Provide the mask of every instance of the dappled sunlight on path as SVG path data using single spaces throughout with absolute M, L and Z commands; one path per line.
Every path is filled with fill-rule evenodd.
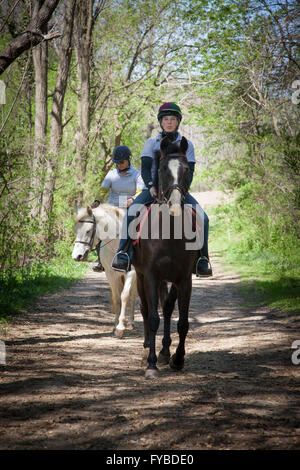
M 187 337 L 185 370 L 175 374 L 168 366 L 160 367 L 160 378 L 150 383 L 144 379 L 144 371 L 140 363 L 142 354 L 143 332 L 142 318 L 137 305 L 134 331 L 127 330 L 125 339 L 119 340 L 112 335 L 114 318 L 109 309 L 109 288 L 104 274 L 89 272 L 84 279 L 65 291 L 41 298 L 35 308 L 27 314 L 16 317 L 6 335 L 7 361 L 6 366 L 1 366 L 0 388 L 1 392 L 0 407 L 1 422 L 0 449 L 246 449 L 299 448 L 299 368 L 291 363 L 291 344 L 299 333 L 285 319 L 264 307 L 255 308 L 247 306 L 239 291 L 239 280 L 236 275 L 223 270 L 213 257 L 214 278 L 201 280 L 193 276 L 193 290 L 190 311 L 190 330 Z M 176 307 L 172 319 L 172 351 L 179 341 L 176 332 L 178 314 Z M 161 319 L 157 344 L 159 350 L 162 337 L 163 322 Z

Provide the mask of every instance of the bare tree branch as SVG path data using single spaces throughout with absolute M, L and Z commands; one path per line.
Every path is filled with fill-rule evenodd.
M 45 25 L 47 24 L 59 2 L 59 0 L 46 0 L 38 12 L 31 20 L 26 30 L 12 41 L 0 54 L 0 76 L 6 69 L 12 63 L 25 51 L 32 47 L 37 45 L 44 40 L 50 40 L 57 36 L 58 33 L 54 33 L 47 35 L 43 35 L 42 31 Z
M 28 58 L 24 72 L 22 76 L 20 84 L 14 99 L 10 109 L 0 129 L 0 136 L 9 118 L 14 107 L 21 90 L 22 89 L 24 80 L 26 76 L 30 60 L 29 57 Z
M 21 0 L 16 0 L 15 4 L 13 6 L 6 17 L 2 26 L 0 29 L 0 33 L 1 33 L 5 26 L 9 18 L 13 12 L 20 1 Z

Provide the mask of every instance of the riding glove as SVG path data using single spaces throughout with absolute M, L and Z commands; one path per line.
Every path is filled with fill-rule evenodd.
M 157 188 L 156 190 L 155 186 L 152 186 L 149 190 L 151 195 L 153 199 L 157 198 Z

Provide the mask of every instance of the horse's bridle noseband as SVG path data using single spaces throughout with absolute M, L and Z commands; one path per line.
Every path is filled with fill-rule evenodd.
M 92 223 L 93 225 L 93 229 L 90 241 L 88 242 L 83 241 L 79 240 L 75 240 L 75 243 L 80 243 L 86 245 L 88 245 L 92 251 L 96 230 L 96 220 L 94 214 L 92 214 L 93 218 L 93 220 L 80 220 L 77 222 L 82 223 Z
M 177 184 L 175 184 L 170 186 L 169 186 L 165 192 L 162 192 L 162 199 L 166 202 L 167 202 L 171 192 L 176 189 L 181 193 L 181 197 L 182 201 L 185 197 L 186 195 L 186 189 L 184 187 Z

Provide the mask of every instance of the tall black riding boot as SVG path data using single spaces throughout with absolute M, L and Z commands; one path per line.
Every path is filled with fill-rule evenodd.
M 206 213 L 204 213 L 204 235 L 203 246 L 201 250 L 199 252 L 199 256 L 197 260 L 193 271 L 196 275 L 198 277 L 211 277 L 212 275 L 212 269 L 211 264 L 209 260 L 208 249 L 209 222 L 209 221 L 208 217 Z
M 101 239 L 97 245 L 96 244 L 96 249 L 98 257 L 98 264 L 93 267 L 93 271 L 97 272 L 101 272 L 105 271 L 105 270 L 101 262 L 100 257 L 100 249 Z
M 130 239 L 121 239 L 119 246 L 119 250 L 112 260 L 112 265 L 111 265 L 114 270 L 123 272 L 127 272 L 131 270 L 131 262 L 133 254 L 132 240 Z

